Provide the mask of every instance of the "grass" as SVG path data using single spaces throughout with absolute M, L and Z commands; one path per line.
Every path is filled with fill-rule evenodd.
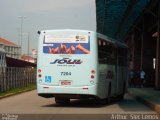
M 28 91 L 36 89 L 36 84 L 30 84 L 30 85 L 23 87 L 19 88 L 15 88 L 4 92 L 0 92 L 0 98 L 1 98 L 13 95 L 17 94 Z

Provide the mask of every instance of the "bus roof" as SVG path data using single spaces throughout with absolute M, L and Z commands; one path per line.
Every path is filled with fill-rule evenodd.
M 120 41 L 117 40 L 109 37 L 105 35 L 98 33 L 97 32 L 97 37 L 98 37 L 107 41 L 114 44 L 122 47 L 127 48 L 127 46 L 124 42 Z M 95 31 L 86 30 L 72 29 L 55 29 L 51 30 L 46 30 L 38 31 L 38 34 L 41 34 L 43 32 L 47 32 L 50 33 L 48 32 L 61 31 L 73 31 L 86 32 L 93 32 Z
M 90 30 L 86 30 L 74 29 L 54 29 L 52 30 L 42 30 L 37 32 L 39 33 L 44 32 L 48 32 L 61 31 L 75 31 L 86 32 L 90 32 Z M 92 30 L 92 32 L 93 32 L 93 31 Z
M 104 39 L 104 40 L 119 46 L 127 48 L 127 46 L 124 42 L 120 41 L 114 39 L 99 33 L 97 33 L 98 38 Z

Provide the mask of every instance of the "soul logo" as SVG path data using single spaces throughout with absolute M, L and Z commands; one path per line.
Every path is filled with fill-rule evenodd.
M 68 58 L 65 58 L 61 59 L 57 59 L 53 62 L 50 62 L 50 64 L 57 64 L 55 63 L 60 64 L 81 64 L 83 62 L 79 59 L 73 59 L 73 60 Z

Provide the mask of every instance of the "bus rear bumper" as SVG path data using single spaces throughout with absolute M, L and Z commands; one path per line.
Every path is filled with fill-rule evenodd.
M 39 84 L 38 89 L 37 91 L 39 96 L 47 98 L 56 97 L 74 98 L 76 99 L 77 98 L 81 98 L 96 97 L 97 95 L 97 85 L 88 86 L 78 87 L 58 86 L 50 86 L 40 85 Z

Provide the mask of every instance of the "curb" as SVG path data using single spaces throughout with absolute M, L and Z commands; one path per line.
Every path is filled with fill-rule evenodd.
M 151 109 L 155 111 L 159 114 L 160 114 L 160 105 L 157 105 L 155 104 L 151 101 L 147 100 L 142 97 L 135 95 L 132 93 L 128 92 L 128 94 L 133 96 L 134 97 L 140 102 L 146 105 L 151 108 Z
M 138 96 L 135 96 L 137 100 L 143 103 L 148 106 L 153 110 L 160 114 L 160 105 L 157 105 L 150 101 Z
M 10 93 L 6 95 L 2 96 L 0 96 L 0 100 L 1 99 L 9 97 L 20 94 L 26 92 L 31 91 L 36 89 L 37 88 L 34 88 L 30 89 L 19 91 L 16 93 Z

